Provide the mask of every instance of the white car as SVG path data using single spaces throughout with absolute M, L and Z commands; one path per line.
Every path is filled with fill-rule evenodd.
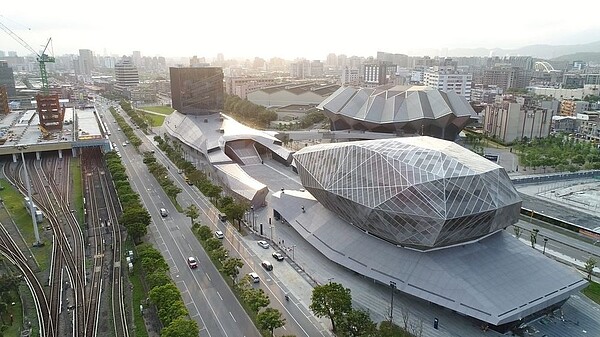
M 167 217 L 168 215 L 168 211 L 164 208 L 160 208 L 160 213 L 162 217 Z
M 253 272 L 252 272 L 248 274 L 253 283 L 257 283 L 261 280 L 260 279 L 257 273 Z
M 218 239 L 223 239 L 224 237 L 224 235 L 222 231 L 218 230 L 215 233 L 215 237 Z
M 270 248 L 269 247 L 269 243 L 267 241 L 261 240 L 262 241 L 258 241 L 258 245 L 263 248 L 266 249 Z
M 191 269 L 196 269 L 198 265 L 196 259 L 193 257 L 188 257 L 187 260 L 188 264 Z

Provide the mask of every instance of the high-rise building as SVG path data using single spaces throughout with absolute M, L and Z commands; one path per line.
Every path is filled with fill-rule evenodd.
M 486 135 L 496 138 L 505 143 L 509 143 L 525 139 L 544 138 L 548 136 L 551 128 L 553 109 L 543 102 L 531 102 L 527 103 L 523 97 L 501 96 L 497 96 L 495 103 L 486 107 L 484 119 L 484 131 Z
M 337 68 L 338 66 L 338 59 L 335 53 L 331 53 L 327 55 L 326 62 L 326 66 L 334 68 Z
M 143 67 L 143 63 L 141 53 L 140 51 L 133 51 L 132 56 L 132 61 L 134 65 L 138 68 Z
M 82 75 L 87 76 L 91 76 L 91 73 L 94 68 L 94 58 L 93 53 L 91 50 L 85 49 L 80 49 L 79 52 L 79 74 Z
M 183 114 L 206 115 L 216 113 L 222 111 L 224 104 L 223 77 L 224 78 L 222 67 L 214 67 L 180 68 L 170 67 L 171 97 L 172 95 L 172 107 Z
M 531 78 L 531 71 L 509 65 L 501 64 L 502 65 L 497 65 L 490 69 L 485 69 L 484 71 L 482 80 L 484 85 L 495 85 L 505 90 L 512 88 L 524 88 L 528 86 Z
M 366 86 L 377 86 L 386 84 L 390 82 L 391 76 L 395 75 L 396 66 L 389 64 L 385 62 L 378 62 L 374 64 L 365 64 L 363 67 L 363 81 Z
M 344 85 L 359 85 L 360 79 L 360 73 L 358 69 L 354 68 L 345 67 L 342 71 L 341 78 L 341 84 Z
M 138 86 L 139 84 L 139 76 L 137 68 L 133 64 L 132 59 L 123 55 L 123 58 L 115 64 L 115 77 L 116 81 L 115 88 L 116 89 L 122 92 Z
M 16 95 L 15 84 L 14 76 L 12 68 L 8 66 L 8 62 L 4 61 L 0 61 L 0 86 L 5 86 L 6 90 L 8 96 L 11 97 Z
M 464 97 L 468 100 L 471 100 L 472 75 L 468 74 L 463 74 L 456 71 L 454 66 L 450 65 L 448 66 L 437 66 L 430 68 L 424 72 L 423 83 L 426 85 L 446 92 L 453 91 L 459 95 Z

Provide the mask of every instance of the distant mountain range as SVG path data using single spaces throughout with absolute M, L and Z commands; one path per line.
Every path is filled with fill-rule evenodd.
M 478 57 L 489 56 L 530 56 L 547 60 L 553 60 L 553 59 L 566 61 L 579 60 L 587 61 L 582 57 L 591 58 L 588 62 L 600 59 L 600 40 L 592 43 L 571 45 L 546 45 L 542 44 L 525 46 L 517 49 L 504 49 L 496 48 L 492 49 L 482 48 L 476 48 L 442 49 L 429 49 L 411 50 L 410 55 L 425 55 L 455 57 L 465 57 L 474 56 Z

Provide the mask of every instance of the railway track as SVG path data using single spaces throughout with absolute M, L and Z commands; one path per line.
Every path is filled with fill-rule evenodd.
M 37 207 L 42 210 L 46 218 L 50 223 L 50 230 L 52 230 L 52 256 L 48 278 L 49 294 L 48 306 L 50 311 L 45 314 L 52 323 L 52 331 L 46 331 L 47 336 L 83 336 L 83 304 L 85 300 L 85 261 L 83 236 L 74 216 L 69 210 L 68 205 L 61 196 L 63 189 L 70 189 L 69 177 L 64 175 L 56 175 L 57 181 L 52 181 L 55 177 L 49 178 L 46 171 L 53 172 L 58 164 L 51 160 L 45 162 L 37 160 L 26 161 L 32 189 L 32 198 Z M 21 162 L 5 165 L 5 176 L 24 196 L 27 192 L 23 178 L 24 168 Z M 68 158 L 63 163 L 68 163 Z
M 43 287 L 33 270 L 29 266 L 26 258 L 5 228 L 1 223 L 0 225 L 0 253 L 4 258 L 15 266 L 22 274 L 23 278 L 31 292 L 37 313 L 37 318 L 40 331 L 40 336 L 59 337 L 55 333 L 54 322 L 50 312 L 49 302 Z
M 70 156 L 59 159 L 55 157 L 45 157 L 40 160 L 26 160 L 32 188 L 32 200 L 40 208 L 51 225 L 53 250 L 48 282 L 49 290 L 44 294 L 44 287 L 39 287 L 43 295 L 35 296 L 44 300 L 35 306 L 40 307 L 38 315 L 45 320 L 39 322 L 44 331 L 40 336 L 97 336 L 106 333 L 119 337 L 129 337 L 128 320 L 123 286 L 121 232 L 118 222 L 118 200 L 112 184 L 104 168 L 103 156 L 99 149 L 84 149 L 81 153 L 86 221 L 83 231 L 71 209 L 71 180 L 80 177 L 70 177 Z M 4 169 L 5 176 L 25 195 L 27 191 L 23 179 L 23 164 L 19 162 L 5 164 Z M 87 254 L 92 258 L 86 274 L 86 241 L 87 237 Z M 5 248 L 0 241 L 0 251 L 7 255 L 14 248 Z M 12 256 L 11 260 L 19 261 Z M 36 279 L 30 283 L 35 284 Z
M 129 337 L 129 331 L 127 321 L 128 314 L 125 307 L 123 286 L 121 232 L 118 220 L 117 204 L 113 186 L 104 167 L 103 156 L 99 149 L 84 149 L 82 153 L 82 157 L 87 195 L 89 202 L 88 215 L 90 219 L 88 223 L 88 230 L 94 233 L 92 243 L 96 252 L 94 260 L 94 270 L 104 269 L 106 274 L 111 274 L 108 278 L 110 289 L 109 309 L 98 306 L 95 312 L 96 324 L 93 324 L 93 311 L 89 310 L 90 315 L 88 327 L 99 328 L 97 319 L 102 310 L 107 310 L 106 314 L 112 319 L 103 323 L 113 322 L 102 329 L 111 329 L 115 337 Z M 102 282 L 102 278 L 98 279 L 93 276 L 102 276 L 94 271 L 92 278 L 92 285 L 96 282 Z M 101 300 L 101 294 L 91 296 L 91 302 Z M 91 328 L 85 336 L 95 336 L 95 334 L 89 335 L 93 332 Z

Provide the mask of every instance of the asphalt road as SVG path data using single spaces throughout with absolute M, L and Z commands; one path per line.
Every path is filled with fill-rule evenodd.
M 152 216 L 152 223 L 149 229 L 149 235 L 154 239 L 155 247 L 159 249 L 169 265 L 171 276 L 180 290 L 191 317 L 201 326 L 201 336 L 216 337 L 260 336 L 258 331 L 204 251 L 190 230 L 190 220 L 182 214 L 178 213 L 160 186 L 148 171 L 140 156 L 132 146 L 121 147 L 126 138 L 123 133 L 118 131 L 110 112 L 106 110 L 104 114 L 112 134 L 110 138 L 120 147 L 123 162 L 126 167 L 133 189 L 140 194 L 141 200 Z M 188 256 L 195 256 L 200 266 L 193 270 L 188 267 L 186 260 Z M 169 216 L 165 218 L 160 216 L 159 209 L 165 207 L 169 212 Z M 141 135 L 143 141 L 147 139 Z
M 161 251 L 171 267 L 172 275 L 181 291 L 190 313 L 205 329 L 200 332 L 204 336 L 259 336 L 258 332 L 222 277 L 191 232 L 190 220 L 182 214 L 178 213 L 153 177 L 148 172 L 140 157 L 132 146 L 121 147 L 126 138 L 122 132 L 116 131 L 117 125 L 108 110 L 103 115 L 109 116 L 107 124 L 111 130 L 111 141 L 116 143 L 120 150 L 134 188 L 140 195 L 153 219 L 149 234 L 154 237 L 156 245 Z M 252 250 L 247 248 L 248 244 L 232 226 L 218 220 L 216 208 L 194 187 L 185 183 L 182 176 L 172 168 L 169 172 L 172 179 L 183 191 L 178 197 L 178 201 L 183 208 L 193 203 L 201 210 L 200 222 L 209 225 L 213 230 L 220 229 L 225 234 L 224 247 L 230 251 L 230 255 L 241 257 L 245 265 L 240 271 L 240 277 L 252 271 L 260 274 L 261 282 L 255 286 L 263 288 L 270 298 L 270 307 L 278 309 L 286 320 L 286 324 L 279 333 L 300 336 L 328 336 L 328 333 L 311 314 L 292 297 L 290 302 L 284 301 L 284 296 L 288 291 L 273 273 L 266 272 L 260 265 L 260 261 L 268 258 L 259 258 Z M 174 167 L 165 155 L 153 145 L 152 136 L 147 136 L 136 130 L 141 140 L 150 148 L 155 148 L 157 160 L 167 167 Z M 199 268 L 193 271 L 188 268 L 186 261 L 188 256 L 195 256 L 199 263 Z M 169 216 L 163 219 L 159 213 L 159 208 L 166 208 L 169 212 Z M 278 270 L 281 265 L 272 258 L 270 260 Z

